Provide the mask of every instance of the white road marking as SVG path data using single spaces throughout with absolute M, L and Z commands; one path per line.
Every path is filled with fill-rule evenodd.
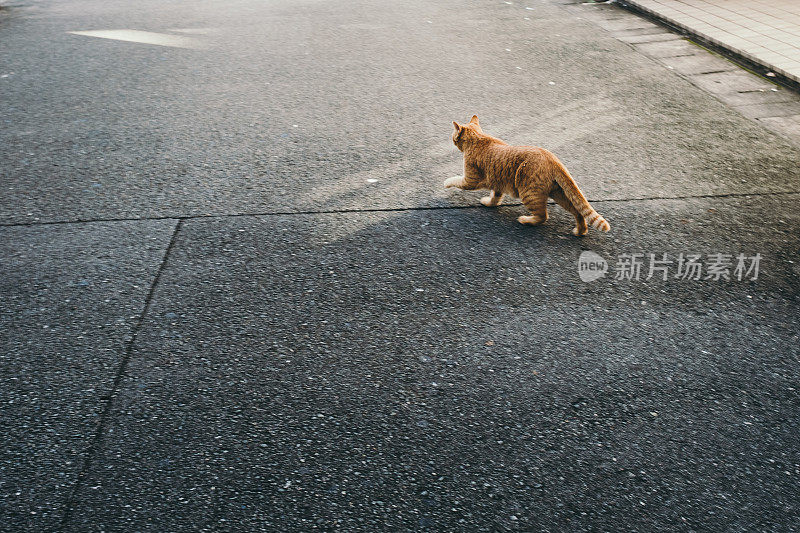
M 143 31 L 126 29 L 118 30 L 75 31 L 66 32 L 71 34 L 85 36 L 132 42 L 162 46 L 195 49 L 201 47 L 200 42 L 193 38 L 180 35 L 173 35 Z
M 172 28 L 167 30 L 167 31 L 180 33 L 191 34 L 208 35 L 216 33 L 219 31 L 217 28 Z

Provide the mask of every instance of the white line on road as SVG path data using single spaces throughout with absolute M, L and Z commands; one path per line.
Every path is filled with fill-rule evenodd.
M 139 43 L 162 46 L 195 49 L 201 47 L 200 42 L 193 38 L 181 35 L 171 35 L 137 30 L 123 29 L 118 30 L 76 31 L 66 32 L 71 34 Z
M 214 34 L 219 32 L 219 28 L 172 28 L 167 31 L 173 32 L 190 34 L 209 35 Z

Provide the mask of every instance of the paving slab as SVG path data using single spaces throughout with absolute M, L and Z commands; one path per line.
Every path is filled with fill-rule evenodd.
M 673 72 L 687 77 L 690 81 L 697 81 L 700 88 L 741 112 L 748 119 L 757 119 L 746 108 L 742 110 L 741 106 L 766 106 L 777 108 L 777 104 L 788 103 L 785 108 L 790 109 L 793 103 L 800 101 L 796 91 L 784 90 L 784 85 L 792 82 L 765 70 L 763 66 L 756 68 L 764 76 L 752 71 L 752 58 L 747 54 L 739 54 L 740 61 L 750 65 L 747 69 L 739 67 L 732 61 L 725 62 L 715 53 L 694 45 L 694 52 L 690 52 L 686 45 L 698 41 L 717 50 L 721 48 L 732 57 L 737 57 L 736 53 L 731 54 L 731 48 L 707 37 L 702 26 L 712 27 L 695 21 L 688 30 L 685 25 L 680 32 L 660 33 L 655 29 L 607 30 L 617 39 L 635 46 L 637 50 L 655 59 Z M 585 17 L 603 27 L 610 28 L 609 23 L 617 24 L 624 28 L 626 19 L 621 13 L 619 5 L 631 6 L 632 2 L 622 2 L 618 5 L 605 3 L 599 4 L 582 3 L 569 8 L 574 14 Z M 785 119 L 780 121 L 757 121 L 761 125 L 800 147 L 800 137 L 795 119 Z M 726 79 L 714 78 L 712 84 L 704 77 L 694 80 L 691 76 L 708 74 L 730 72 L 732 77 Z M 723 6 L 714 6 L 713 10 L 729 15 L 737 6 L 727 4 Z M 761 9 L 771 12 L 776 6 L 762 4 Z M 758 85 L 759 89 L 746 89 L 741 85 Z M 669 2 L 687 4 L 678 0 L 665 0 Z M 629 18 L 642 18 L 631 12 Z M 790 116 L 785 111 L 777 115 Z M 667 14 L 660 10 L 657 16 Z M 653 35 L 640 35 L 639 31 Z M 704 4 L 704 0 L 698 0 L 698 4 Z M 720 24 L 732 24 L 727 21 Z M 628 21 L 631 26 L 635 21 Z
M 124 356 L 126 344 L 143 309 L 146 296 L 172 234 L 175 221 L 152 221 L 132 223 L 103 223 L 0 228 L 0 332 L 0 432 L 4 436 L 0 454 L 0 524 L 3 531 L 52 531 L 57 528 L 94 436 L 101 413 Z
M 708 53 L 704 53 L 694 55 L 674 57 L 667 57 L 662 59 L 665 65 L 684 75 L 689 75 L 706 74 L 733 71 L 740 71 L 740 67 L 729 61 L 721 57 Z
M 759 121 L 770 124 L 774 124 L 778 128 L 796 136 L 800 136 L 800 114 L 797 114 L 789 116 L 777 116 L 760 118 Z
M 798 194 L 755 197 L 596 203 L 612 225 L 612 233 L 570 237 L 571 218 L 554 207 L 547 225 L 532 229 L 515 223 L 519 208 L 254 217 L 187 221 L 179 233 L 113 406 L 95 460 L 70 514 L 69 531 L 354 530 L 667 530 L 789 530 L 800 518 L 796 494 L 798 475 L 798 322 L 790 320 L 798 306 Z M 582 251 L 593 251 L 613 263 L 622 253 L 701 253 L 762 254 L 757 280 L 644 280 L 580 280 L 576 262 Z
M 800 8 L 795 0 L 624 0 L 624 3 L 632 5 L 656 17 L 781 74 L 796 82 L 800 80 Z
M 753 118 L 782 117 L 794 116 L 795 120 L 800 114 L 800 97 L 798 101 L 775 104 L 761 104 L 738 106 L 736 108 L 739 112 L 746 116 Z M 796 133 L 800 132 L 798 129 Z
M 616 38 L 624 42 L 632 44 L 654 42 L 669 41 L 681 39 L 681 37 L 671 32 L 665 32 L 662 30 L 657 32 L 637 33 L 631 33 L 627 32 L 623 35 L 617 34 Z
M 609 31 L 632 30 L 648 30 L 652 31 L 658 29 L 658 25 L 641 18 L 623 17 L 613 19 L 608 19 L 599 23 L 600 26 Z
M 559 154 L 593 199 L 793 190 L 800 179 L 797 148 L 665 69 L 569 8 L 603 9 L 548 1 L 529 6 L 472 0 L 394 4 L 372 0 L 327 4 L 314 1 L 238 2 L 235 8 L 208 0 L 186 5 L 146 0 L 136 8 L 100 0 L 44 1 L 9 8 L 0 23 L 4 45 L 0 50 L 0 87 L 5 101 L 0 132 L 0 220 L 7 222 L 163 217 L 186 215 L 447 206 L 453 201 L 440 191 L 441 180 L 460 172 L 460 158 L 449 139 L 452 121 L 480 114 L 488 131 L 512 143 L 542 145 Z M 78 35 L 68 32 L 127 29 L 194 38 L 200 48 L 175 48 Z M 732 142 L 716 142 L 718 131 L 726 132 Z M 651 23 L 634 22 L 624 24 L 652 29 Z M 752 176 L 744 187 L 740 176 Z
M 768 91 L 777 92 L 775 85 L 767 81 L 748 74 L 747 72 L 739 70 L 739 71 L 710 73 L 706 74 L 702 74 L 691 77 L 692 81 L 699 86 L 707 88 L 708 92 L 720 93 L 719 87 L 723 87 L 726 91 L 739 93 L 760 91 L 764 92 Z
M 653 42 L 637 44 L 636 48 L 649 56 L 661 58 L 670 58 L 696 55 L 705 51 L 697 46 L 685 40 L 671 40 L 659 42 Z

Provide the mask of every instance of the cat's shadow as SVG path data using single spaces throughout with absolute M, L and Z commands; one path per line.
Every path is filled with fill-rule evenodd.
M 550 200 L 547 205 L 549 219 L 543 224 L 534 226 L 521 224 L 517 221 L 517 217 L 531 214 L 518 199 L 511 199 L 495 207 L 487 207 L 480 204 L 479 199 L 487 194 L 487 190 L 481 192 L 456 190 L 452 194 L 453 199 L 458 201 L 452 203 L 465 210 L 475 210 L 491 214 L 490 218 L 506 227 L 515 228 L 530 233 L 553 232 L 557 234 L 561 231 L 563 238 L 572 238 L 576 240 L 586 240 L 591 234 L 578 238 L 571 234 L 571 229 L 574 225 L 574 218 L 558 206 L 554 201 Z

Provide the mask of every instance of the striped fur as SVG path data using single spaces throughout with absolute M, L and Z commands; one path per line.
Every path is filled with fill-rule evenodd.
M 577 236 L 585 235 L 589 226 L 605 232 L 610 230 L 610 224 L 592 208 L 566 168 L 555 155 L 545 149 L 533 146 L 510 146 L 501 140 L 483 133 L 477 117 L 473 116 L 469 124 L 463 125 L 453 122 L 455 129 L 452 137 L 453 143 L 464 153 L 464 175 L 446 180 L 445 187 L 456 187 L 467 190 L 490 189 L 492 194 L 481 199 L 481 203 L 489 207 L 500 205 L 504 195 L 518 196 L 531 212 L 530 216 L 519 216 L 518 221 L 524 224 L 536 225 L 544 223 L 548 219 L 547 200 L 551 198 L 576 218 L 576 226 L 571 233 Z
M 606 232 L 610 231 L 610 225 L 589 203 L 573 179 L 564 165 L 556 159 L 557 167 L 555 171 L 555 179 L 558 183 L 571 203 L 585 219 L 586 223 L 593 228 Z

